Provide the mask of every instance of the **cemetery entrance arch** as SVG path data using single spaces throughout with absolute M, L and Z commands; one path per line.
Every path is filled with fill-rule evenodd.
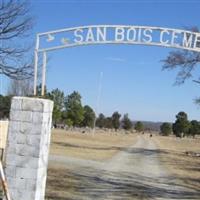
M 41 95 L 44 96 L 44 91 L 46 79 L 47 52 L 65 48 L 80 46 L 84 45 L 101 44 L 118 44 L 141 45 L 149 45 L 167 47 L 173 48 L 177 48 L 191 51 L 200 52 L 200 33 L 186 30 L 167 28 L 159 27 L 143 26 L 121 25 L 92 25 L 88 26 L 83 26 L 63 29 L 41 33 L 37 34 L 36 39 L 35 55 L 34 64 L 34 95 L 38 94 L 37 93 L 38 71 L 38 57 L 41 53 L 43 57 L 42 62 L 42 86 Z

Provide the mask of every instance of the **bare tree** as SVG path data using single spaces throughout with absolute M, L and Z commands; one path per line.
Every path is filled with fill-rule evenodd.
M 192 73 L 197 67 L 200 63 L 200 53 L 196 52 L 192 52 L 185 50 L 181 50 L 183 51 L 174 51 L 169 53 L 168 57 L 164 60 L 162 61 L 164 62 L 163 69 L 168 69 L 168 70 L 180 68 L 176 78 L 176 84 L 181 84 L 185 82 L 185 80 L 194 76 Z M 200 76 L 199 75 L 199 77 L 194 77 L 198 79 L 200 78 Z
M 171 51 L 167 57 L 167 58 L 161 61 L 165 64 L 163 64 L 163 69 L 171 70 L 175 69 L 179 69 L 176 79 L 175 85 L 176 84 L 182 84 L 186 81 L 185 80 L 194 76 L 193 71 L 199 66 L 200 62 L 200 54 L 199 52 L 184 50 L 179 50 L 177 51 Z M 190 30 L 195 32 L 199 32 L 199 29 L 196 27 L 192 27 L 194 28 L 190 28 Z M 194 78 L 199 79 L 200 79 L 200 75 L 197 77 Z
M 27 96 L 32 95 L 33 91 L 32 86 L 32 79 L 28 79 L 20 80 L 12 79 L 11 81 L 10 79 L 10 84 L 9 84 L 7 92 L 7 95 L 16 96 Z
M 30 6 L 28 1 L 6 0 L 0 0 L 0 44 L 1 42 L 0 49 L 0 74 L 3 74 L 13 79 L 22 79 L 29 78 L 33 75 L 32 64 L 32 59 L 29 53 L 30 47 L 27 46 L 27 42 L 29 44 L 27 36 L 32 27 L 33 22 L 33 18 L 29 14 L 29 8 Z
M 194 72 L 200 65 L 200 54 L 199 52 L 184 50 L 180 50 L 178 51 L 171 51 L 167 57 L 167 58 L 161 61 L 165 64 L 163 64 L 163 69 L 171 70 L 175 69 L 179 69 L 178 74 L 177 73 L 175 84 L 179 85 L 182 84 L 188 79 L 193 77 L 196 80 L 192 80 L 195 81 L 193 82 L 200 83 L 200 74 L 195 77 L 194 76 Z M 195 32 L 200 32 L 198 28 L 196 27 L 194 27 L 192 28 L 189 29 Z M 200 105 L 200 98 L 196 98 L 194 102 Z M 200 44 L 198 44 L 198 47 L 200 47 Z

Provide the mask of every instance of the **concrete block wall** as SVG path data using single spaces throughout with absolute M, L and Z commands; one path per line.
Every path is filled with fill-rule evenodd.
M 50 142 L 51 124 L 52 118 L 53 102 L 49 100 L 43 99 L 23 97 L 14 97 L 11 104 L 10 119 L 8 131 L 8 139 L 7 141 L 5 162 L 6 164 L 6 175 L 11 196 L 12 200 L 44 200 L 46 181 L 47 170 L 48 160 L 48 151 Z

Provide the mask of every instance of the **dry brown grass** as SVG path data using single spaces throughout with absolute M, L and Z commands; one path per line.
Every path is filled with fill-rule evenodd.
M 53 155 L 61 155 L 85 159 L 102 161 L 110 158 L 119 151 L 136 142 L 136 134 L 125 134 L 121 133 L 97 131 L 94 136 L 92 133 L 87 133 L 75 132 L 60 130 L 53 130 L 51 139 L 50 154 Z M 46 200 L 53 200 L 57 199 L 62 200 L 70 199 L 74 200 L 79 199 L 85 199 L 80 195 L 84 194 L 78 190 L 89 185 L 94 184 L 89 182 L 88 183 L 88 178 L 83 176 L 79 176 L 80 169 L 76 169 L 77 165 L 72 169 L 68 169 L 65 165 L 51 162 L 48 169 L 47 185 L 46 192 Z
M 191 187 L 191 188 L 199 190 L 200 186 L 200 157 L 189 156 L 185 153 L 188 151 L 196 152 L 200 152 L 200 139 L 184 138 L 183 139 L 172 137 L 167 137 L 157 136 L 152 138 L 156 143 L 160 150 L 159 156 L 161 161 L 161 164 L 169 170 L 169 172 L 187 187 Z
M 68 156 L 86 159 L 97 160 L 105 160 L 111 158 L 116 153 L 126 147 L 136 142 L 136 135 L 128 135 L 100 132 L 95 134 L 94 136 L 90 133 L 67 132 L 62 130 L 57 130 L 52 132 L 51 154 L 63 155 Z M 200 139 L 196 140 L 192 139 L 180 139 L 169 137 L 154 136 L 150 139 L 154 140 L 159 148 L 158 153 L 162 165 L 168 169 L 171 177 L 177 178 L 181 185 L 195 189 L 199 192 L 200 184 L 200 158 L 196 158 L 188 156 L 184 153 L 187 151 L 196 151 L 200 152 Z M 51 163 L 48 170 L 47 188 L 46 195 L 46 200 L 53 200 L 57 199 L 61 200 L 72 199 L 72 200 L 81 199 L 83 194 L 87 196 L 84 192 L 87 187 L 92 188 L 91 185 L 96 184 L 95 180 L 91 172 L 87 172 L 91 169 L 83 169 L 75 166 L 69 169 L 68 167 L 61 164 Z M 87 171 L 85 175 L 83 170 Z
M 136 140 L 136 138 L 134 134 L 127 134 L 117 133 L 113 132 L 109 133 L 97 131 L 94 135 L 91 133 L 86 133 L 76 132 L 61 130 L 53 130 L 52 135 L 51 141 L 50 154 L 67 156 L 85 159 L 96 160 L 105 160 L 110 158 L 119 151 L 128 146 L 133 144 Z
M 46 195 L 45 199 L 48 200 L 54 200 L 58 199 L 60 200 L 73 199 L 77 199 L 72 197 L 75 196 L 75 188 L 80 184 L 80 180 L 77 180 L 70 170 L 65 167 L 63 167 L 63 165 L 54 164 L 49 167 L 48 172 L 47 182 Z

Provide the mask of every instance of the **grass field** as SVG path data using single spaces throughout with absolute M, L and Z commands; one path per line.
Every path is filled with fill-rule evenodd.
M 117 153 L 126 151 L 126 148 L 136 143 L 138 138 L 138 134 L 127 134 L 124 132 L 114 132 L 97 131 L 95 134 L 70 131 L 58 130 L 53 130 L 51 138 L 50 156 L 56 155 L 75 159 L 82 162 L 84 159 L 86 162 L 91 161 L 98 164 L 99 163 L 110 161 L 112 157 L 116 155 Z M 145 136 L 148 140 L 152 140 L 158 148 L 156 151 L 161 165 L 169 172 L 170 177 L 175 178 L 180 185 L 199 191 L 200 185 L 200 157 L 191 156 L 186 154 L 186 152 L 200 152 L 200 139 L 184 138 L 183 139 L 172 137 L 166 137 L 155 135 L 150 139 L 149 134 L 145 134 Z M 62 163 L 49 161 L 46 193 L 46 200 L 50 200 L 85 199 L 81 197 L 83 188 L 91 187 L 94 181 L 95 185 L 98 181 L 93 174 L 95 172 L 90 169 L 75 165 L 70 167 Z M 80 171 L 85 169 L 86 176 L 82 171 Z M 99 173 L 101 173 L 100 169 Z
M 51 144 L 50 155 L 59 155 L 81 159 L 97 161 L 105 161 L 110 159 L 117 153 L 124 150 L 127 147 L 133 144 L 137 141 L 137 134 L 123 134 L 112 132 L 98 132 L 94 135 L 91 133 L 69 132 L 61 130 L 54 130 L 52 134 L 52 140 Z M 199 190 L 200 186 L 200 158 L 186 155 L 185 152 L 190 151 L 200 152 L 200 139 L 180 139 L 173 137 L 154 136 L 151 138 L 159 148 L 158 155 L 161 165 L 169 171 L 170 175 L 178 180 L 184 186 Z M 88 182 L 88 177 L 81 176 L 79 172 L 80 169 L 75 167 L 70 169 L 66 166 L 62 164 L 49 162 L 46 196 L 46 199 L 51 200 L 60 199 L 58 200 L 75 199 L 81 199 L 79 195 L 80 188 L 87 186 Z M 149 137 L 148 133 L 146 137 Z
M 135 135 L 131 134 L 126 134 L 123 132 L 112 132 L 98 131 L 97 130 L 95 134 L 91 133 L 84 133 L 71 131 L 57 130 L 53 130 L 52 134 L 51 143 L 50 154 L 53 154 L 73 157 L 85 159 L 102 161 L 110 158 L 119 151 L 128 146 L 134 143 L 135 139 Z
M 181 138 L 183 139 L 172 137 L 166 137 L 158 136 L 152 138 L 156 143 L 160 150 L 159 157 L 162 165 L 168 169 L 173 176 L 183 183 L 186 187 L 190 187 L 195 189 L 199 189 L 200 187 L 200 157 L 190 156 L 185 153 L 188 152 L 199 152 L 200 154 L 200 139 L 186 138 Z
M 61 130 L 53 130 L 51 140 L 50 155 L 60 155 L 70 157 L 74 157 L 78 159 L 81 159 L 97 161 L 105 161 L 110 158 L 114 156 L 118 152 L 123 150 L 123 149 L 136 142 L 136 136 L 133 134 L 126 134 L 123 132 L 120 133 L 112 132 L 97 131 L 95 134 L 89 133 L 74 132 Z M 49 162 L 47 185 L 46 199 L 50 200 L 54 200 L 58 199 L 60 200 L 73 199 L 80 199 L 79 193 L 77 188 L 81 187 L 81 185 L 87 185 L 87 179 L 79 176 L 80 175 L 76 172 L 80 170 L 74 166 L 74 169 L 70 169 L 62 164 Z

